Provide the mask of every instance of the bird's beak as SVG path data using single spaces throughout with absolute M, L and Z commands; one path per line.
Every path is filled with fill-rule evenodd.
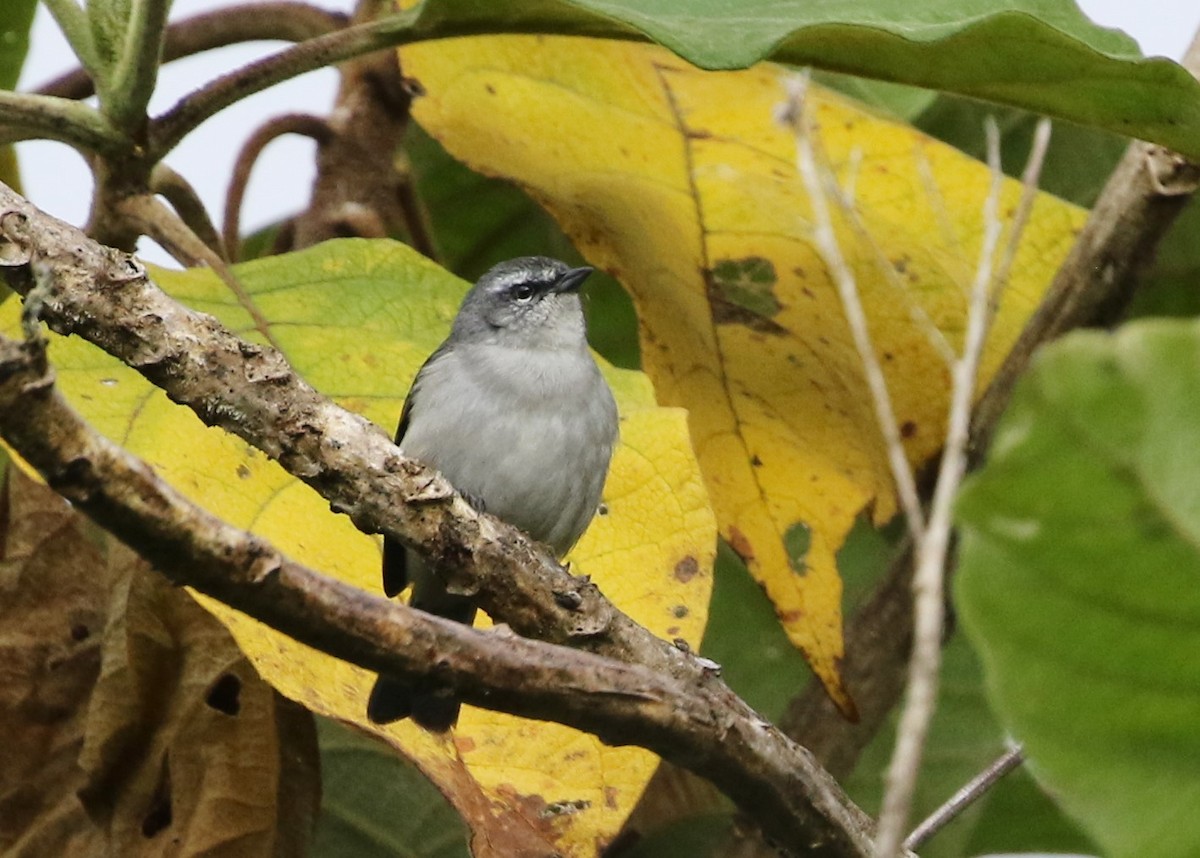
M 569 269 L 552 287 L 552 291 L 558 293 L 563 293 L 577 291 L 582 285 L 584 281 L 594 270 L 594 268 L 587 266 Z

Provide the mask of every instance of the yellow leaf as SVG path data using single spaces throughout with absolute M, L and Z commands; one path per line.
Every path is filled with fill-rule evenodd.
M 550 848 L 564 855 L 588 855 L 617 832 L 657 764 L 657 757 L 637 748 L 606 748 L 596 738 L 553 724 L 526 721 L 467 707 L 450 739 L 432 736 L 406 722 L 383 729 L 365 720 L 365 701 L 373 679 L 369 673 L 310 649 L 210 599 L 196 597 L 226 625 L 264 679 L 313 711 L 359 725 L 405 751 L 432 778 L 472 826 L 478 854 L 507 855 Z M 446 334 L 467 285 L 401 244 L 350 239 L 239 266 L 236 271 L 249 303 L 242 305 L 210 271 L 154 272 L 157 283 L 192 307 L 211 313 L 248 338 L 275 343 L 310 384 L 392 431 L 413 374 Z M 205 428 L 195 416 L 117 362 L 77 339 L 55 339 L 49 352 L 65 394 L 99 429 L 149 461 L 171 483 L 222 518 L 261 534 L 299 562 L 372 592 L 381 591 L 379 541 L 359 533 L 346 517 L 330 513 L 327 502 L 244 442 L 219 430 Z M 657 634 L 699 646 L 707 615 L 717 532 L 681 410 L 656 406 L 649 381 L 641 373 L 604 368 L 622 412 L 621 437 L 603 499 L 608 513 L 598 516 L 569 558 L 576 574 L 589 574 L 616 604 Z M 0 329 L 17 330 L 19 308 L 12 301 L 0 309 Z
M 414 102 L 414 117 L 455 156 L 476 170 L 515 181 L 551 212 L 589 260 L 610 270 L 632 294 L 639 316 L 643 361 L 661 403 L 687 407 L 691 435 L 723 534 L 769 593 L 786 629 L 844 711 L 853 713 L 853 702 L 837 671 L 842 654 L 841 587 L 834 556 L 858 515 L 886 522 L 897 510 L 892 483 L 857 357 L 826 269 L 810 242 L 810 207 L 795 167 L 795 140 L 771 118 L 784 93 L 784 69 L 766 64 L 738 72 L 703 72 L 655 47 L 569 38 L 477 36 L 402 48 L 402 66 L 428 93 Z M 812 87 L 808 106 L 819 125 L 816 141 L 841 182 L 853 182 L 861 229 L 843 218 L 838 237 L 856 275 L 913 464 L 925 462 L 941 446 L 948 398 L 949 369 L 912 313 L 919 307 L 955 346 L 964 324 L 964 290 L 974 270 L 989 176 L 984 166 L 910 128 L 873 116 L 844 99 Z M 1038 199 L 987 349 L 982 380 L 991 376 L 1070 245 L 1084 212 L 1044 195 Z M 1001 208 L 1011 212 L 1020 188 L 1010 181 Z

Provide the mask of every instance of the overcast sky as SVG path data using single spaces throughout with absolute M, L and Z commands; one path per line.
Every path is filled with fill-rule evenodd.
M 323 113 L 331 106 L 336 82 L 334 72 L 327 70 L 305 75 L 247 99 L 204 124 L 168 157 L 169 164 L 193 182 L 216 222 L 220 224 L 226 183 L 241 142 L 266 116 L 295 111 Z M 1139 41 L 1145 54 L 1180 57 L 1200 23 L 1200 4 L 1193 0 L 1083 0 L 1078 4 L 1096 23 L 1124 30 Z M 312 144 L 290 135 L 272 143 L 255 168 L 243 208 L 243 229 L 253 229 L 273 222 L 305 205 L 313 172 Z M 18 146 L 23 183 L 32 202 L 71 223 L 83 223 L 90 195 L 90 176 L 75 152 L 60 144 L 31 141 Z M 191 86 L 280 48 L 277 44 L 261 43 L 227 48 L 172 63 L 163 70 L 151 113 L 170 107 Z M 34 87 L 70 66 L 71 54 L 48 13 L 40 6 L 35 22 L 30 53 L 21 79 L 21 88 Z M 221 5 L 210 0 L 173 0 L 172 18 L 180 18 Z M 316 5 L 349 12 L 353 0 L 309 0 Z M 140 249 L 147 258 L 162 263 L 167 257 L 146 241 Z

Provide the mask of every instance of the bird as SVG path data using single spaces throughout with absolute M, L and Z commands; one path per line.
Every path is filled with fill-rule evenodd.
M 395 439 L 402 452 L 440 471 L 469 504 L 520 529 L 562 558 L 584 533 L 598 508 L 618 434 L 618 410 L 612 393 L 590 351 L 579 289 L 593 270 L 539 255 L 503 261 L 484 273 L 464 297 L 446 340 L 431 354 L 416 375 L 403 407 Z M 368 699 L 367 714 L 372 723 L 387 724 L 407 717 L 431 732 L 443 733 L 456 724 L 462 704 L 450 686 L 436 679 L 409 680 L 383 674 L 378 677 Z M 384 594 L 392 598 L 411 585 L 410 607 L 471 625 L 477 610 L 471 597 L 449 592 L 421 555 L 390 538 L 384 538 L 382 569 Z

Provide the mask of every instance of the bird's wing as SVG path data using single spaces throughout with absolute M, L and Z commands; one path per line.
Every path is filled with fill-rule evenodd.
M 389 598 L 401 593 L 409 583 L 407 550 L 403 544 L 398 541 L 385 536 L 383 546 L 382 569 L 382 580 L 384 592 Z M 447 343 L 443 342 L 426 360 L 416 375 L 404 403 L 394 440 L 397 445 L 401 445 L 409 425 L 415 394 L 421 382 L 423 374 L 428 367 L 447 352 Z

